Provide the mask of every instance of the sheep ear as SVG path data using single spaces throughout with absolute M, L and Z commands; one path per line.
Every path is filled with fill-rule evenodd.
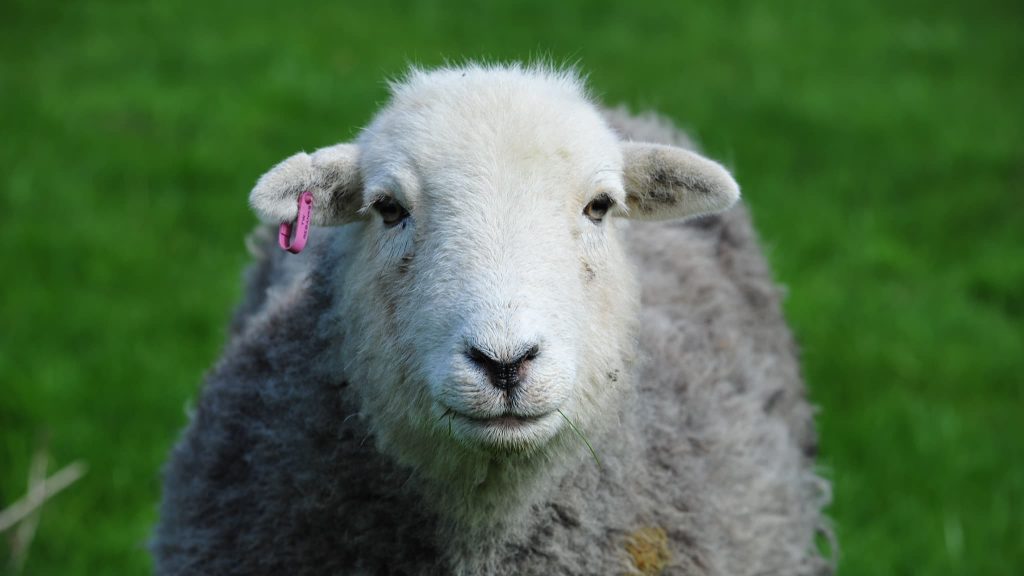
M 362 203 L 362 180 L 358 165 L 359 150 L 355 144 L 340 144 L 320 149 L 311 154 L 303 152 L 293 155 L 276 165 L 258 180 L 249 197 L 250 205 L 259 218 L 266 223 L 277 224 L 295 219 L 298 208 L 298 197 L 306 190 L 312 191 L 314 197 L 311 224 L 318 226 L 331 226 L 340 225 L 360 218 L 358 211 Z
M 676 147 L 656 144 L 627 142 L 623 145 L 624 169 L 624 181 L 627 205 L 630 218 L 642 220 L 659 220 L 692 217 L 720 212 L 732 206 L 740 197 L 739 187 L 730 174 L 720 165 L 695 153 Z

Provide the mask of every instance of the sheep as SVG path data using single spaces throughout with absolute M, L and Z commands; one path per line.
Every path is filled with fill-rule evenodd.
M 391 100 L 353 142 L 293 155 L 259 178 L 249 202 L 262 221 L 272 224 L 293 220 L 300 193 L 314 193 L 312 244 L 298 257 L 274 250 L 272 233 L 262 231 L 252 243 L 257 257 L 224 354 L 207 378 L 193 415 L 166 468 L 160 518 L 151 546 L 158 574 L 585 574 L 820 575 L 834 570 L 815 542 L 829 530 L 821 509 L 828 503 L 828 483 L 814 472 L 816 438 L 793 341 L 747 213 L 737 202 L 740 189 L 724 167 L 695 153 L 689 140 L 665 119 L 598 107 L 577 73 L 545 66 L 467 64 L 432 70 L 414 69 L 391 86 Z

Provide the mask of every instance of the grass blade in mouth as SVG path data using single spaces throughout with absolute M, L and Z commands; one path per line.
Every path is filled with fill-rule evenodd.
M 452 438 L 452 420 L 454 416 L 453 410 L 449 408 L 438 418 L 438 422 L 442 420 L 447 416 L 448 418 L 448 434 L 449 438 Z
M 560 415 L 564 418 L 570 427 L 583 441 L 589 450 L 596 464 L 600 469 L 600 461 L 595 451 L 586 437 L 579 429 L 560 409 L 556 409 Z

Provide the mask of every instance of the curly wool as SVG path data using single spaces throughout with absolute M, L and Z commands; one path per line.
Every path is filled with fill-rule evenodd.
M 816 439 L 793 341 L 780 310 L 780 292 L 772 281 L 745 208 L 741 206 L 721 215 L 688 222 L 634 223 L 627 236 L 642 294 L 638 359 L 631 377 L 631 392 L 618 406 L 617 425 L 588 437 L 601 459 L 598 466 L 581 444 L 577 457 L 548 462 L 544 482 L 534 485 L 527 511 L 479 528 L 464 525 L 425 502 L 434 495 L 416 473 L 378 450 L 351 383 L 337 369 L 338 334 L 321 323 L 335 305 L 328 281 L 345 257 L 344 228 L 317 230 L 314 247 L 298 258 L 282 256 L 266 229 L 254 236 L 255 259 L 225 353 L 207 378 L 194 415 L 167 466 L 160 520 L 152 546 L 158 574 L 626 574 L 830 575 L 832 564 L 818 553 L 814 538 L 829 529 L 820 511 L 828 499 L 828 483 L 814 473 Z M 622 110 L 606 111 L 607 120 L 623 138 L 686 145 L 686 137 L 657 116 L 633 117 Z

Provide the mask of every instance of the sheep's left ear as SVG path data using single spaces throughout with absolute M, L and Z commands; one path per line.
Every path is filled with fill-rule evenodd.
M 363 181 L 358 166 L 359 148 L 352 144 L 339 144 L 317 150 L 311 154 L 300 152 L 282 161 L 259 178 L 249 197 L 249 204 L 260 219 L 270 225 L 295 220 L 298 210 L 298 198 L 304 191 L 311 191 L 314 199 L 310 223 L 317 226 L 334 226 L 344 224 L 360 218 L 359 210 L 362 204 Z
M 624 182 L 629 218 L 644 220 L 658 220 L 684 218 L 721 212 L 734 204 L 740 197 L 739 187 L 727 170 L 717 163 L 692 152 L 677 147 L 645 143 L 624 142 L 622 146 L 624 162 Z

